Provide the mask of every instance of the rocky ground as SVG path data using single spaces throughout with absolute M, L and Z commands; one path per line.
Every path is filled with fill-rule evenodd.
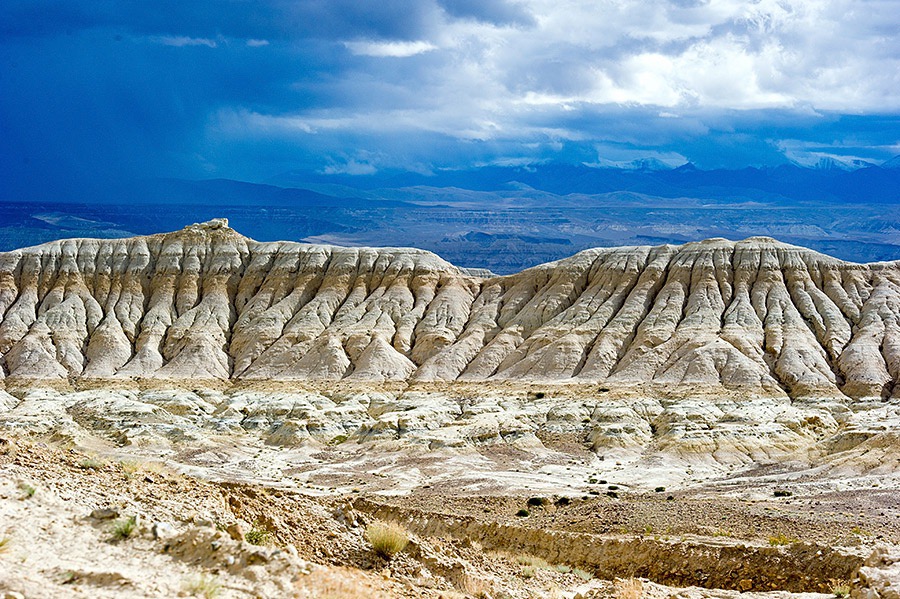
M 863 570 L 864 583 L 855 593 L 887 588 L 894 562 L 890 548 L 900 543 L 900 505 L 894 493 L 884 489 L 836 491 L 810 494 L 799 480 L 788 497 L 774 497 L 770 487 L 717 490 L 628 492 L 606 483 L 604 493 L 573 496 L 517 493 L 463 495 L 429 487 L 403 496 L 360 492 L 311 494 L 246 482 L 215 482 L 176 472 L 171 465 L 145 458 L 123 459 L 113 446 L 87 448 L 55 443 L 51 438 L 5 432 L 0 445 L 0 588 L 8 599 L 23 597 L 512 597 L 735 597 L 743 589 L 748 596 L 787 597 L 804 590 L 823 591 L 822 597 L 849 590 L 864 557 L 878 545 L 888 547 Z M 377 556 L 365 536 L 366 527 L 377 519 L 399 522 L 409 531 L 410 544 L 392 559 Z M 710 556 L 720 564 L 735 557 L 751 568 L 733 580 L 716 576 L 705 560 Z M 669 584 L 708 570 L 696 583 L 715 588 Z

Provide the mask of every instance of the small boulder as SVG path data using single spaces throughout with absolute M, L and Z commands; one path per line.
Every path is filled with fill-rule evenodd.
M 235 522 L 230 524 L 226 527 L 226 531 L 231 538 L 236 541 L 243 541 L 245 536 L 245 532 L 243 527 L 239 522 Z
M 116 518 L 119 516 L 119 512 L 114 508 L 96 508 L 91 513 L 91 518 L 98 520 L 107 520 Z
M 151 528 L 152 534 L 154 539 L 165 539 L 173 537 L 177 532 L 176 528 L 171 523 L 165 522 L 154 522 Z

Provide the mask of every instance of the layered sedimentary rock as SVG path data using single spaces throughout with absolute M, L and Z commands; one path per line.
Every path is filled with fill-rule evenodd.
M 219 220 L 172 233 L 118 240 L 71 239 L 0 254 L 0 375 L 14 379 L 181 379 L 419 381 L 545 380 L 595 382 L 610 386 L 640 383 L 705 385 L 795 397 L 817 396 L 888 397 L 900 373 L 900 263 L 854 264 L 762 237 L 736 242 L 718 239 L 678 246 L 604 248 L 585 251 L 570 258 L 502 277 L 476 278 L 424 250 L 387 248 L 346 248 L 286 242 L 259 243 L 241 236 Z

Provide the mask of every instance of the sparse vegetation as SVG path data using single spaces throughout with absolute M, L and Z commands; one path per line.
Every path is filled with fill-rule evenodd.
M 257 522 L 253 526 L 244 536 L 245 540 L 250 544 L 262 546 L 268 544 L 270 539 L 270 532 Z
M 667 487 L 662 486 L 658 486 L 653 490 L 657 493 L 665 492 L 666 488 Z
M 332 446 L 339 445 L 347 441 L 349 435 L 343 434 L 337 435 L 327 442 L 327 445 Z
M 850 596 L 851 589 L 850 581 L 842 579 L 837 579 L 832 581 L 832 586 L 831 590 L 834 596 L 842 599 Z
M 644 593 L 642 580 L 634 578 L 627 579 L 617 579 L 614 584 L 615 588 L 615 595 L 617 599 L 640 599 Z
M 123 472 L 127 475 L 133 475 L 141 471 L 141 464 L 136 461 L 120 461 L 119 464 Z
M 184 586 L 184 591 L 193 596 L 198 596 L 207 599 L 212 599 L 216 597 L 221 593 L 222 587 L 214 576 L 201 575 L 188 581 Z
M 572 573 L 577 577 L 585 581 L 593 580 L 593 574 L 582 569 L 578 568 L 573 568 Z
M 779 533 L 776 535 L 770 536 L 768 540 L 770 546 L 781 546 L 790 545 L 799 541 L 795 538 L 789 537 L 783 533 Z
M 126 460 L 118 463 L 126 478 L 130 479 L 142 474 L 147 475 L 158 474 L 175 475 L 175 473 L 166 470 L 165 466 L 159 462 L 153 462 L 131 461 Z
M 527 506 L 540 507 L 549 504 L 549 500 L 544 497 L 532 497 L 527 500 Z
M 774 494 L 774 497 L 789 497 L 793 495 L 794 494 L 790 491 L 784 490 L 775 490 L 773 494 Z
M 365 538 L 371 543 L 374 550 L 378 555 L 388 559 L 399 553 L 405 548 L 409 541 L 407 530 L 400 524 L 376 521 L 367 526 L 365 533 Z
M 104 462 L 96 458 L 92 458 L 88 457 L 81 460 L 78 465 L 80 469 L 87 470 L 100 470 L 105 466 Z
M 545 569 L 550 567 L 548 562 L 540 557 L 525 554 L 516 555 L 516 561 L 519 565 L 528 566 L 535 568 L 540 568 Z
M 534 577 L 536 573 L 536 568 L 529 566 L 525 566 L 521 568 L 521 576 L 524 578 L 529 579 Z
M 12 541 L 11 537 L 7 536 L 0 536 L 0 554 L 8 552 L 11 546 Z
M 22 493 L 22 499 L 29 499 L 35 495 L 36 491 L 35 487 L 29 484 L 25 483 L 21 483 L 17 486 Z
M 113 523 L 112 530 L 112 535 L 115 540 L 123 540 L 131 537 L 137 529 L 137 518 L 134 516 L 128 516 L 117 520 Z

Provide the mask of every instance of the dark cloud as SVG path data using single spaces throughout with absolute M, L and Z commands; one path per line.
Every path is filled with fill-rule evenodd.
M 900 25 L 900 15 L 884 0 L 867 2 L 868 11 L 848 11 L 848 0 L 786 0 L 777 3 L 709 2 L 679 0 L 608 4 L 498 0 L 301 0 L 156 0 L 5 0 L 0 11 L 0 197 L 84 198 L 113 179 L 140 176 L 235 177 L 258 180 L 295 168 L 352 172 L 406 168 L 420 172 L 478 164 L 558 160 L 573 162 L 621 161 L 646 156 L 691 160 L 704 167 L 813 161 L 823 156 L 857 157 L 878 162 L 900 152 L 900 47 L 888 33 Z

